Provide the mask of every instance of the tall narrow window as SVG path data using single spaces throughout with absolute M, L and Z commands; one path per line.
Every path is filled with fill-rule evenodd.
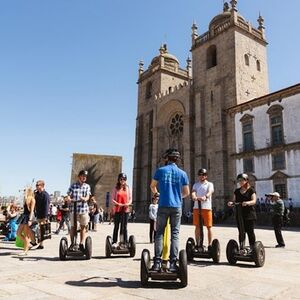
M 211 68 L 217 65 L 217 50 L 215 45 L 211 45 L 207 50 L 207 69 Z
M 253 116 L 246 114 L 241 118 L 242 128 L 243 147 L 243 151 L 250 151 L 254 150 L 253 131 Z
M 256 63 L 257 71 L 261 71 L 261 65 L 259 60 L 257 60 Z
M 248 54 L 245 54 L 244 57 L 246 67 L 247 66 L 249 66 L 249 58 Z
M 272 169 L 274 170 L 278 170 L 285 169 L 285 156 L 284 152 L 280 152 L 282 153 L 273 154 L 272 157 Z
M 286 184 L 282 183 L 284 184 L 274 184 L 274 190 L 280 194 L 282 199 L 286 199 L 287 197 L 287 195 Z
M 287 175 L 280 171 L 277 171 L 269 178 L 273 180 L 273 183 L 274 191 L 278 192 L 281 196 L 282 199 L 284 199 L 288 197 L 287 182 Z
M 152 94 L 152 83 L 153 82 L 149 81 L 146 86 L 146 90 L 145 97 L 147 99 L 151 98 Z
M 271 134 L 271 140 L 272 146 L 274 146 L 284 144 L 283 126 L 282 113 L 283 108 L 279 105 L 273 105 L 267 112 L 269 113 Z
M 254 169 L 253 158 L 248 158 L 250 159 L 243 159 L 244 174 L 245 173 L 249 173 L 249 172 L 253 173 L 254 171 Z

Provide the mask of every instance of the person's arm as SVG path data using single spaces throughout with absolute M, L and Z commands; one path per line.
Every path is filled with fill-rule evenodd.
M 226 204 L 230 207 L 231 207 L 235 204 L 236 200 L 236 197 L 234 193 L 232 201 L 230 201 Z
M 184 185 L 182 188 L 182 198 L 184 198 L 190 195 L 190 192 L 189 185 Z
M 242 202 L 242 206 L 254 206 L 256 203 L 256 193 L 253 193 L 251 196 L 251 200 Z
M 214 188 L 213 184 L 209 184 L 209 186 L 207 194 L 205 196 L 207 199 L 211 197 L 214 192 Z
M 115 205 L 119 205 L 119 204 L 116 200 L 117 191 L 116 188 L 114 188 L 111 195 L 111 202 Z
M 88 202 L 89 198 L 90 200 L 91 191 L 89 186 L 87 187 L 86 196 L 80 196 L 80 200 L 83 202 Z
M 153 194 L 156 195 L 158 194 L 157 185 L 158 185 L 158 181 L 154 179 L 151 180 L 150 188 Z
M 30 211 L 28 225 L 30 226 L 32 223 L 34 215 L 35 203 L 36 203 L 34 197 L 30 204 Z
M 197 195 L 195 190 L 193 188 L 191 195 L 191 197 L 193 201 L 197 201 Z
M 48 193 L 46 193 L 48 192 L 44 193 L 45 197 L 45 206 L 44 215 L 47 219 L 49 209 L 50 201 L 50 197 Z
M 128 199 L 127 204 L 128 206 L 132 204 L 132 200 L 131 189 L 130 190 L 129 186 L 127 186 L 127 193 L 128 197 L 127 201 Z

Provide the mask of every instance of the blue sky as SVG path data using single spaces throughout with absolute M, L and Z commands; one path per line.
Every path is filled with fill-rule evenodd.
M 143 59 L 147 68 L 162 43 L 167 43 L 169 52 L 177 56 L 182 67 L 185 67 L 191 44 L 191 26 L 194 20 L 197 24 L 199 34 L 206 32 L 211 19 L 223 10 L 223 0 L 200 1 L 196 0 L 131 0 L 127 1 L 123 0 L 1 0 L 0 5 L 0 101 L 1 105 L 0 132 L 1 141 L 0 170 L 0 196 L 9 195 L 19 195 L 18 190 L 31 183 L 31 179 L 45 179 L 48 192 L 59 190 L 64 193 L 68 187 L 70 180 L 72 152 L 83 153 L 119 155 L 123 157 L 123 169 L 128 175 L 130 184 L 132 179 L 133 158 L 137 105 L 137 87 L 138 61 Z M 299 14 L 300 8 L 300 0 L 281 1 L 277 0 L 238 0 L 238 12 L 256 27 L 259 11 L 265 19 L 266 34 L 268 42 L 268 56 L 270 87 L 271 92 L 299 83 L 300 61 L 298 57 L 300 46 L 298 37 L 300 30 Z

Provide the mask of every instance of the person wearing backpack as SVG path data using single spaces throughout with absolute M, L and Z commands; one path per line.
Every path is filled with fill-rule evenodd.
M 284 210 L 285 208 L 284 203 L 282 199 L 280 199 L 280 195 L 277 191 L 266 195 L 270 199 L 272 216 L 272 221 L 276 238 L 278 244 L 274 247 L 279 248 L 283 248 L 285 247 L 285 243 L 283 239 L 281 229 L 282 229 L 283 221 Z

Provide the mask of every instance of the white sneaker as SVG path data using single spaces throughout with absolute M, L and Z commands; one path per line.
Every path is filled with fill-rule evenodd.
M 118 243 L 113 243 L 112 246 L 113 248 L 117 248 L 118 247 Z

